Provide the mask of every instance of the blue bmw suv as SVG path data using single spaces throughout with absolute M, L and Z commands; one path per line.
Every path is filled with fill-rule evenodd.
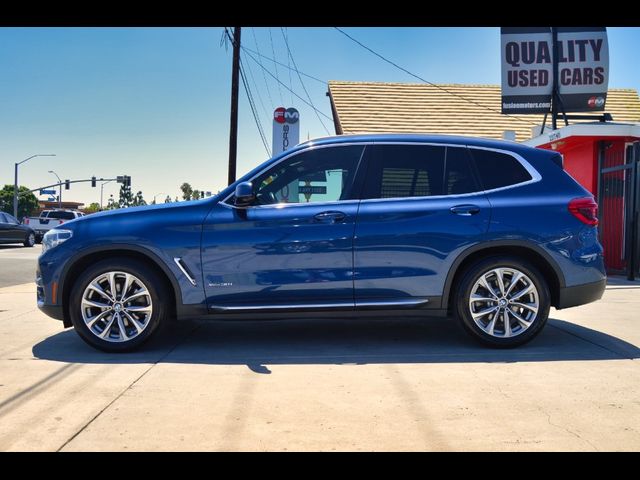
M 592 196 L 564 171 L 561 155 L 509 142 L 450 136 L 402 135 L 360 135 L 325 138 L 306 142 L 267 161 L 215 196 L 202 200 L 103 212 L 68 222 L 45 235 L 37 273 L 37 302 L 41 311 L 75 329 L 82 339 L 98 349 L 113 352 L 133 350 L 151 337 L 161 324 L 173 318 L 204 316 L 216 319 L 241 319 L 342 316 L 455 316 L 474 338 L 492 347 L 513 347 L 529 341 L 545 327 L 550 307 L 565 308 L 596 301 L 603 295 L 606 279 L 597 230 L 597 206 Z

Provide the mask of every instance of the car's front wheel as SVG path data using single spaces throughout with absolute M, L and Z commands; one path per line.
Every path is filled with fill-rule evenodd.
M 467 269 L 458 286 L 456 304 L 456 313 L 466 330 L 476 339 L 489 346 L 507 348 L 521 345 L 533 339 L 543 328 L 548 318 L 550 306 L 550 297 L 548 285 L 544 278 L 536 268 L 525 261 L 515 257 L 500 256 L 485 259 L 476 263 Z
M 167 288 L 155 272 L 145 264 L 135 259 L 118 258 L 104 260 L 91 266 L 80 275 L 73 288 L 70 298 L 69 312 L 72 322 L 76 331 L 85 342 L 94 347 L 107 352 L 123 352 L 133 350 L 149 339 L 167 315 Z

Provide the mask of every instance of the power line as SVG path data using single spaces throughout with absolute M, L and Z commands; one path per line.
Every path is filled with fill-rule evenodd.
M 255 91 L 258 98 L 259 102 L 261 105 L 266 118 L 270 118 L 271 116 L 265 106 L 254 76 L 250 64 L 247 64 L 247 68 L 251 79 L 255 88 Z M 264 76 L 264 72 L 262 72 L 263 74 Z
M 282 91 L 281 91 L 279 78 L 277 64 L 275 58 L 276 60 L 275 50 L 274 48 L 272 35 L 271 31 L 271 27 L 269 27 L 269 35 L 272 52 L 274 62 L 276 77 L 277 82 L 278 80 L 278 87 L 280 98 L 281 103 L 283 103 Z
M 532 125 L 537 126 L 537 124 L 529 120 L 519 117 L 507 114 L 503 114 L 500 110 L 493 109 L 450 91 L 443 87 L 427 80 L 411 72 L 405 68 L 388 59 L 356 39 L 338 27 L 333 27 L 338 31 L 348 38 L 379 58 L 411 76 L 442 91 L 459 98 L 467 102 L 493 112 L 513 118 Z
M 287 64 L 289 80 L 289 86 L 291 90 L 292 88 L 292 80 L 291 73 L 290 58 L 291 57 L 287 56 Z M 286 43 L 288 46 L 288 27 L 285 27 L 282 31 Z M 291 93 L 290 92 L 290 96 L 291 104 L 293 104 L 293 97 Z
M 280 28 L 285 41 L 286 49 L 287 47 L 288 56 L 293 64 L 295 70 L 298 76 L 301 85 L 311 105 L 315 112 L 318 119 L 327 133 L 327 135 L 331 135 L 329 130 L 324 123 L 321 118 L 316 107 L 314 106 L 310 95 L 308 92 L 300 74 L 298 70 L 297 65 L 293 56 L 287 39 L 284 33 L 284 30 L 281 26 Z
M 261 124 L 259 121 L 250 87 L 247 81 L 242 62 L 240 59 L 240 73 L 241 79 L 247 95 L 249 105 L 251 110 L 261 139 L 266 152 L 269 157 L 271 157 L 271 152 L 268 146 L 264 132 Z
M 285 68 L 292 70 L 295 70 L 291 67 L 283 63 L 275 61 L 274 59 L 263 54 L 258 51 L 252 49 L 243 45 L 242 44 L 241 49 L 246 50 L 256 55 L 265 59 L 273 62 Z M 312 75 L 299 71 L 302 76 L 307 77 L 324 85 L 328 85 L 328 82 L 321 79 Z
M 262 74 L 263 78 L 267 91 L 270 103 L 270 108 L 274 109 L 275 105 L 274 102 L 273 102 L 268 84 L 264 71 L 262 71 Z M 260 54 L 259 48 L 255 32 L 255 30 L 253 27 L 251 28 L 252 32 L 254 41 L 256 47 L 257 53 L 260 57 L 264 56 Z M 241 46 L 242 50 L 243 49 L 247 47 Z M 261 60 L 260 63 L 261 65 Z
M 295 91 L 291 90 L 283 83 L 272 74 L 269 70 L 262 66 L 261 67 L 266 73 L 274 79 L 281 85 L 304 103 L 314 109 L 315 111 L 329 120 L 333 121 L 333 118 L 323 112 L 319 110 L 313 105 L 296 93 Z M 246 51 L 245 50 L 245 54 L 260 66 L 258 62 L 255 57 Z

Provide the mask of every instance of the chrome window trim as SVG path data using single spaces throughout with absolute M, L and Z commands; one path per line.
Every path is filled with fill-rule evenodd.
M 532 178 L 524 182 L 488 190 L 480 190 L 463 194 L 449 195 L 402 197 L 366 199 L 353 199 L 329 202 L 295 203 L 253 206 L 249 207 L 237 207 L 226 202 L 234 195 L 234 191 L 218 203 L 233 209 L 264 208 L 287 208 L 284 206 L 319 205 L 347 204 L 347 202 L 358 202 L 369 203 L 374 202 L 418 200 L 451 198 L 461 198 L 484 194 L 488 194 L 520 187 L 539 182 L 542 178 L 539 172 L 525 159 L 518 153 L 508 150 L 498 148 L 461 144 L 456 144 L 432 142 L 392 141 L 349 142 L 324 145 L 313 145 L 285 156 L 275 163 L 263 169 L 257 173 L 248 181 L 252 181 L 269 169 L 276 166 L 284 160 L 314 149 L 356 145 L 368 146 L 379 145 L 411 145 L 440 146 L 450 148 L 461 148 L 491 151 L 508 155 L 514 158 L 522 165 Z
M 512 151 L 490 147 L 484 147 L 459 144 L 451 144 L 424 142 L 376 142 L 375 145 L 416 145 L 414 144 L 433 146 L 445 146 L 448 148 L 456 148 L 477 149 L 497 152 L 512 156 L 519 162 L 532 177 L 530 180 L 489 190 L 480 190 L 463 194 L 403 197 L 392 197 L 386 198 L 364 199 L 360 201 L 363 203 L 381 202 L 392 201 L 416 201 L 432 199 L 437 200 L 451 198 L 462 198 L 492 193 L 519 187 L 538 182 L 543 178 L 536 169 L 525 159 L 517 153 Z

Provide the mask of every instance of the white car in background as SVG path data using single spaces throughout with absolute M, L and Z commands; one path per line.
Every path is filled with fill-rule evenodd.
M 39 217 L 29 217 L 25 219 L 23 223 L 34 229 L 36 236 L 36 243 L 41 243 L 43 237 L 46 232 L 68 221 L 84 216 L 85 214 L 76 210 L 64 209 L 52 209 L 50 210 L 43 210 Z

